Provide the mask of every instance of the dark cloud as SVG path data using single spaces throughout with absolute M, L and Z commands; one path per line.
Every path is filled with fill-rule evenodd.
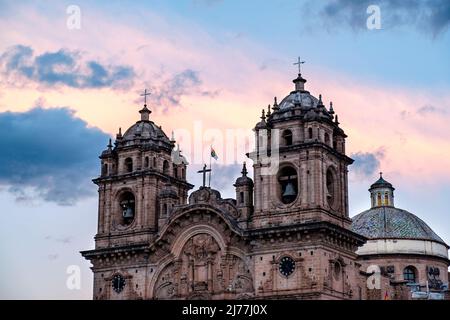
M 135 73 L 132 67 L 120 65 L 105 65 L 97 61 L 83 61 L 80 53 L 62 49 L 55 52 L 46 52 L 40 55 L 34 55 L 33 49 L 27 46 L 17 45 L 6 50 L 0 57 L 0 69 L 2 74 L 7 77 L 9 82 L 17 82 L 17 77 L 31 80 L 47 86 L 63 85 L 76 88 L 101 88 L 105 87 L 126 88 L 132 85 Z
M 449 113 L 447 109 L 442 107 L 438 107 L 431 105 L 425 105 L 413 111 L 402 110 L 400 113 L 400 116 L 402 120 L 404 120 L 411 117 L 418 116 L 416 115 L 423 117 L 430 115 L 443 116 L 447 116 Z
M 424 116 L 428 114 L 434 114 L 443 115 L 447 114 L 447 110 L 445 109 L 436 107 L 432 105 L 425 105 L 418 109 L 417 112 L 420 115 Z
M 315 4 L 308 6 L 307 10 L 303 10 L 305 17 L 309 23 L 315 23 L 320 20 L 323 26 L 329 31 L 338 29 L 341 27 L 350 27 L 354 30 L 366 29 L 366 23 L 368 16 L 367 11 L 368 5 L 379 5 L 381 13 L 381 25 L 382 29 L 389 29 L 393 27 L 408 25 L 412 25 L 422 31 L 431 33 L 434 36 L 447 31 L 450 24 L 450 1 L 446 0 L 380 0 L 376 1 L 370 0 L 328 0 L 316 2 L 320 5 Z
M 159 85 L 151 88 L 151 93 L 150 100 L 158 106 L 162 107 L 164 112 L 170 108 L 180 106 L 181 98 L 186 95 L 195 94 L 199 94 L 203 96 L 207 96 L 212 98 L 217 96 L 220 92 L 218 90 L 212 91 L 204 90 L 202 87 L 202 82 L 197 71 L 191 69 L 187 69 L 172 76 L 168 79 L 164 81 Z
M 67 108 L 44 109 L 37 107 L 25 112 L 6 112 L 0 113 L 0 127 L 2 131 L 0 142 L 0 185 L 8 186 L 8 190 L 15 195 L 18 201 L 25 201 L 37 198 L 63 205 L 71 205 L 81 198 L 95 195 L 95 188 L 90 180 L 98 174 L 99 161 L 98 156 L 110 137 L 98 129 L 89 127 L 86 122 L 74 116 L 73 111 Z
M 367 152 L 357 152 L 350 155 L 350 157 L 354 159 L 354 162 L 350 168 L 350 171 L 354 176 L 362 178 L 369 178 L 375 176 L 380 167 L 380 161 L 384 156 L 384 150 L 380 150 L 373 153 Z

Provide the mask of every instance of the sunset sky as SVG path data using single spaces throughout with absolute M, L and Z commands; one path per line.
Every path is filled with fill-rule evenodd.
M 183 153 L 191 163 L 188 178 L 198 188 L 201 178 L 196 172 L 203 162 L 209 162 L 208 149 L 212 143 L 220 159 L 213 164 L 212 187 L 219 189 L 224 197 L 233 197 L 233 185 L 251 145 L 249 139 L 226 139 L 228 133 L 249 137 L 263 110 L 277 96 L 279 102 L 292 91 L 297 69 L 293 64 L 299 55 L 304 61 L 301 74 L 307 79 L 306 87 L 316 98 L 321 93 L 326 106 L 331 102 L 347 135 L 347 154 L 356 161 L 349 169 L 350 216 L 369 208 L 369 187 L 378 177 L 379 170 L 395 188 L 396 206 L 412 212 L 428 223 L 446 242 L 450 244 L 450 2 L 445 0 L 403 1 L 336 0 L 310 1 L 238 1 L 216 0 L 150 1 L 72 1 L 0 1 L 0 198 L 2 205 L 0 231 L 0 298 L 51 299 L 90 299 L 92 294 L 92 273 L 78 251 L 93 248 L 97 222 L 97 191 L 91 180 L 99 174 L 99 155 L 121 126 L 123 132 L 138 120 L 143 101 L 140 95 L 146 87 L 152 94 L 147 98 L 152 118 L 169 136 L 173 130 Z M 67 266 L 78 265 L 82 271 L 81 290 L 69 290 L 66 285 Z M 381 11 L 381 29 L 366 28 L 367 6 L 378 4 Z M 80 28 L 69 29 L 70 4 L 80 8 Z

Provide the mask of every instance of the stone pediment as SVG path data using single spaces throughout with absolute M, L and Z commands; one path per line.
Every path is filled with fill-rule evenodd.
M 219 191 L 212 189 L 208 187 L 200 187 L 200 189 L 196 190 L 189 197 L 189 206 L 195 205 L 204 204 L 217 208 L 229 216 L 235 219 L 239 218 L 240 214 L 236 207 L 236 201 L 233 199 L 222 199 Z

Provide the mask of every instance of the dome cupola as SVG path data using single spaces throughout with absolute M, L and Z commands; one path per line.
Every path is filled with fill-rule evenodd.
M 395 189 L 392 184 L 385 180 L 382 175 L 382 172 L 380 172 L 380 178 L 376 182 L 371 185 L 369 190 L 371 197 L 371 207 L 373 208 L 383 206 L 389 206 L 394 207 L 394 191 Z

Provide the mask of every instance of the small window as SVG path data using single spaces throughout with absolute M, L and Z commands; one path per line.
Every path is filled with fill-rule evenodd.
M 381 206 L 382 204 L 382 200 L 381 193 L 378 193 L 377 196 L 377 206 Z
M 145 157 L 144 164 L 145 168 L 148 168 L 149 166 L 149 157 Z
M 416 283 L 416 271 L 414 267 L 413 266 L 409 266 L 405 268 L 403 272 L 404 280 L 408 281 L 410 283 Z
M 240 192 L 240 203 L 243 204 L 244 202 L 244 192 Z
M 154 156 L 153 161 L 153 168 L 156 168 L 157 166 L 156 156 L 155 158 Z
M 163 163 L 163 172 L 164 174 L 168 174 L 169 172 L 169 163 L 166 159 Z
M 132 172 L 133 170 L 133 160 L 130 158 L 126 158 L 125 161 L 125 168 L 126 172 Z
M 308 138 L 311 139 L 313 138 L 313 129 L 310 127 L 308 130 Z
M 163 207 L 163 213 L 166 218 L 168 215 L 168 208 L 167 204 L 164 204 Z
M 339 280 L 340 276 L 342 271 L 341 266 L 339 262 L 335 262 L 334 265 L 334 275 L 337 280 Z
M 108 175 L 108 164 L 104 163 L 106 164 L 103 164 L 102 169 L 102 175 L 104 176 Z
M 284 143 L 285 146 L 289 146 L 292 145 L 293 141 L 293 137 L 292 132 L 291 130 L 285 130 L 282 135 L 282 136 Z
M 175 164 L 173 164 L 173 176 L 176 178 L 178 178 L 178 170 Z
M 335 176 L 331 168 L 329 168 L 326 173 L 326 197 L 327 201 L 331 208 L 332 207 L 333 207 L 335 203 L 336 186 L 334 185 L 336 184 L 335 180 Z
M 185 170 L 183 167 L 181 170 L 182 177 L 180 178 L 185 179 L 186 179 L 186 175 Z
M 389 196 L 388 192 L 385 192 L 384 197 L 384 203 L 385 205 L 389 205 Z
M 330 135 L 327 133 L 325 133 L 324 141 L 326 145 L 330 145 Z

